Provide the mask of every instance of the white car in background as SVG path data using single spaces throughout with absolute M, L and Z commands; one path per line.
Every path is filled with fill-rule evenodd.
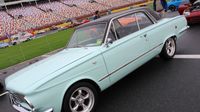
M 34 35 L 28 32 L 19 32 L 18 34 L 11 36 L 11 44 L 14 45 L 19 44 L 19 43 L 28 41 L 34 38 Z
M 8 43 L 0 42 L 0 48 L 5 48 L 9 46 L 9 44 Z

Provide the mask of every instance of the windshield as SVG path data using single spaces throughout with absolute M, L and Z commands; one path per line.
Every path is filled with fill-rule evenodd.
M 68 48 L 77 47 L 88 47 L 101 45 L 103 41 L 106 30 L 106 23 L 102 23 L 98 24 L 92 25 L 77 29 L 74 33 L 68 45 Z

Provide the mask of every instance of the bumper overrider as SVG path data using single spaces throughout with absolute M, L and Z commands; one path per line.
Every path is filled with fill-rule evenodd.
M 18 111 L 21 112 L 39 112 L 37 111 L 42 112 L 53 112 L 53 108 L 49 108 L 42 110 L 38 110 L 32 105 L 30 101 L 26 99 L 27 98 L 22 95 L 14 93 L 8 92 L 7 93 L 9 94 L 10 102 L 13 108 Z

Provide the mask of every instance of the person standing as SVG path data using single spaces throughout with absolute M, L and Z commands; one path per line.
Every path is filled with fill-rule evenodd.
M 156 0 L 153 0 L 153 10 L 156 11 L 157 11 L 156 6 Z
M 167 1 L 165 0 L 160 0 L 162 6 L 165 12 L 167 12 L 168 8 L 167 7 Z
M 95 20 L 97 19 L 101 17 L 100 16 L 98 9 L 96 12 L 95 10 L 94 19 Z
M 154 0 L 153 3 L 153 7 L 154 11 L 160 12 L 163 11 L 164 8 L 163 7 L 161 1 L 163 0 Z
M 167 12 L 168 8 L 167 7 L 167 1 L 165 0 L 154 0 L 153 3 L 153 7 L 154 11 L 160 12 L 164 12 L 163 11 Z

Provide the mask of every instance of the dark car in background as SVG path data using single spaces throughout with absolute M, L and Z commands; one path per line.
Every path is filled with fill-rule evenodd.
M 192 4 L 193 5 L 188 4 L 182 5 L 178 8 L 180 9 L 178 10 L 181 15 L 185 15 L 186 18 L 189 24 L 196 23 L 200 23 L 200 0 L 197 0 L 197 1 Z

